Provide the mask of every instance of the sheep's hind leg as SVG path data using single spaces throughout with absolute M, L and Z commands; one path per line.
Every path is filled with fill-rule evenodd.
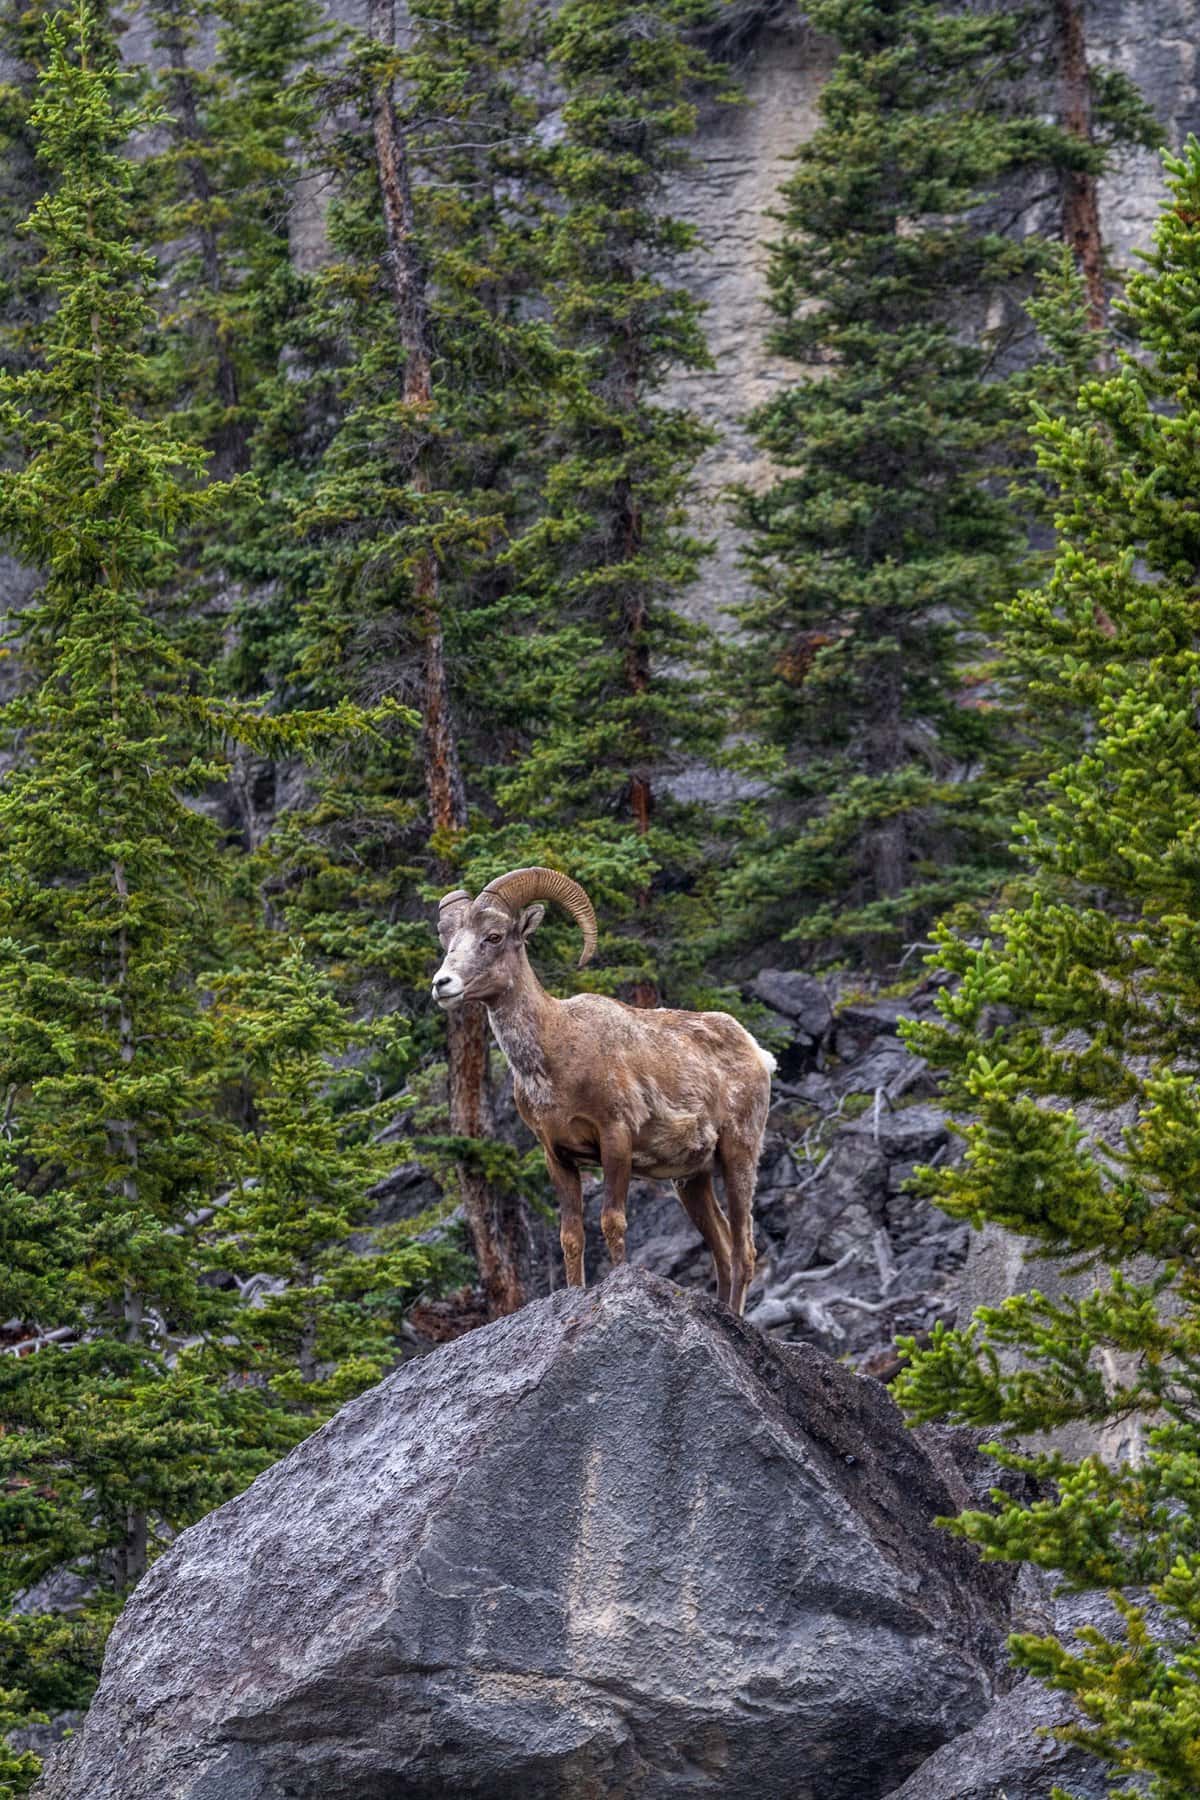
M 723 1138 L 719 1147 L 731 1241 L 729 1306 L 739 1317 L 744 1311 L 747 1291 L 754 1274 L 756 1259 L 752 1213 L 757 1174 L 757 1156 L 735 1141 L 731 1143 Z
M 677 1195 L 689 1218 L 705 1242 L 712 1256 L 717 1283 L 717 1298 L 728 1304 L 730 1296 L 730 1280 L 731 1240 L 728 1226 L 717 1200 L 709 1171 L 675 1182 Z

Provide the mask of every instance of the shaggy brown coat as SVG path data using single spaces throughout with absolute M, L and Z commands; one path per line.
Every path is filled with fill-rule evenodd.
M 604 1180 L 602 1227 L 613 1265 L 625 1260 L 626 1196 L 632 1174 L 670 1181 L 713 1256 L 719 1296 L 740 1314 L 754 1269 L 752 1202 L 775 1061 L 735 1019 L 725 1013 L 636 1008 L 605 996 L 581 994 L 560 1002 L 543 990 L 528 960 L 526 941 L 545 914 L 540 904 L 513 911 L 489 891 L 446 908 L 438 925 L 446 955 L 432 986 L 443 1007 L 477 999 L 486 1005 L 493 1032 L 512 1069 L 516 1107 L 542 1145 L 561 1209 L 561 1238 L 568 1285 L 584 1285 L 582 1168 L 600 1165 Z M 713 1177 L 722 1176 L 727 1217 L 714 1196 Z

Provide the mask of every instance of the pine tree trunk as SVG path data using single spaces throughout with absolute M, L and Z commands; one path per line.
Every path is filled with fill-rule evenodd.
M 903 760 L 903 675 L 895 660 L 889 660 L 880 671 L 869 699 L 870 713 L 867 729 L 867 772 L 873 776 L 888 776 L 900 768 Z M 866 837 L 866 861 L 870 899 L 890 899 L 901 893 L 906 885 L 910 855 L 907 823 L 902 815 L 894 815 L 881 821 Z M 895 955 L 895 939 L 887 934 L 870 937 L 865 947 L 869 958 L 878 970 Z
M 645 597 L 640 582 L 623 598 L 621 616 L 625 639 L 624 674 L 629 691 L 636 696 L 645 692 L 650 682 L 650 665 L 645 643 L 646 613 Z M 616 496 L 620 561 L 628 565 L 640 555 L 643 538 L 643 511 L 628 483 L 622 483 Z M 644 767 L 635 767 L 631 772 L 629 786 L 630 807 L 639 835 L 647 835 L 654 799 L 650 776 Z M 660 992 L 654 980 L 641 980 L 634 984 L 629 998 L 635 1006 L 652 1009 L 660 1004 Z M 626 400 L 631 409 L 637 404 L 637 378 L 631 367 L 626 372 Z M 643 914 L 649 909 L 650 891 L 642 888 L 637 895 L 638 910 Z
M 432 342 L 425 272 L 416 243 L 411 182 L 407 151 L 389 83 L 377 93 L 373 129 L 387 241 L 387 266 L 399 336 L 405 354 L 404 401 L 417 414 L 432 402 Z M 465 829 L 467 808 L 448 683 L 440 611 L 440 571 L 433 551 L 424 551 L 418 560 L 413 582 L 418 626 L 423 642 L 422 703 L 424 780 L 433 836 Z M 522 1270 L 528 1233 L 520 1196 L 502 1194 L 481 1173 L 462 1163 L 459 1172 L 464 1205 L 490 1318 L 513 1312 L 526 1301 Z M 452 1133 L 473 1138 L 491 1137 L 494 1127 L 489 1087 L 486 1013 L 481 1005 L 467 1003 L 448 1017 L 449 1108 Z M 390 47 L 395 43 L 395 0 L 370 0 L 369 28 L 373 39 Z M 418 492 L 429 491 L 427 459 L 418 454 L 409 480 Z
M 125 1589 L 139 1580 L 147 1567 L 148 1543 L 148 1519 L 144 1510 L 131 1506 L 126 1509 L 123 1540 L 114 1553 L 115 1575 L 118 1588 Z M 118 1155 L 124 1160 L 126 1172 L 122 1180 L 123 1199 L 132 1214 L 136 1215 L 139 1200 L 137 1131 L 130 1119 L 112 1120 L 110 1130 Z M 131 1065 L 134 1058 L 134 1024 L 127 1002 L 128 972 L 128 943 L 124 924 L 118 932 L 116 983 L 120 997 L 118 1017 L 119 1056 L 124 1067 Z M 127 1343 L 136 1344 L 142 1340 L 145 1311 L 144 1296 L 126 1282 L 123 1299 L 124 1338 Z M 129 898 L 123 863 L 115 861 L 112 870 L 114 888 L 122 906 Z
M 139 1580 L 148 1563 L 148 1519 L 144 1510 L 129 1506 L 125 1511 L 123 1538 L 113 1549 L 112 1562 L 115 1585 L 123 1590 Z M 134 1023 L 129 1006 L 129 945 L 124 917 L 118 929 L 114 981 L 119 997 L 118 1026 L 119 1059 L 128 1068 L 135 1055 Z M 137 1171 L 138 1151 L 136 1132 L 132 1121 L 124 1119 L 109 1122 L 110 1139 L 118 1155 L 124 1159 L 126 1172 L 122 1180 L 123 1199 L 135 1217 L 139 1200 Z M 98 476 L 103 474 L 106 462 L 106 447 L 101 396 L 102 369 L 100 319 L 94 311 L 90 323 L 94 363 L 93 442 L 93 465 Z M 138 1343 L 142 1336 L 144 1320 L 144 1297 L 127 1282 L 124 1287 L 122 1309 L 125 1342 Z M 121 724 L 117 650 L 114 644 L 110 651 L 110 695 L 113 723 L 119 737 Z M 128 903 L 129 893 L 123 861 L 114 858 L 111 870 L 113 888 L 122 910 Z M 94 239 L 93 217 L 89 208 L 87 229 Z
M 1062 228 L 1064 240 L 1073 249 L 1085 284 L 1090 322 L 1097 331 L 1104 328 L 1107 301 L 1096 175 L 1084 170 L 1067 170 L 1063 179 Z M 1055 0 L 1064 130 L 1085 142 L 1091 143 L 1091 89 L 1081 0 Z

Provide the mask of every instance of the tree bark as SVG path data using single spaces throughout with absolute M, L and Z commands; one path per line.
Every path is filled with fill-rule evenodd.
M 375 98 L 373 132 L 387 244 L 386 267 L 405 364 L 403 398 L 412 411 L 412 430 L 432 403 L 432 341 L 426 273 L 417 243 L 408 153 L 390 81 L 382 84 Z M 418 629 L 423 645 L 421 714 L 425 789 L 434 841 L 465 829 L 468 814 L 448 681 L 440 609 L 440 570 L 435 553 L 427 548 L 417 559 L 413 587 Z M 520 1196 L 503 1194 L 477 1170 L 462 1162 L 459 1182 L 490 1318 L 516 1311 L 527 1298 L 521 1272 L 529 1233 Z M 489 1083 L 487 1025 L 484 1007 L 469 1002 L 448 1016 L 449 1123 L 454 1134 L 483 1140 L 495 1135 Z M 374 39 L 390 48 L 395 44 L 395 0 L 370 0 L 369 29 Z M 418 452 L 410 480 L 417 493 L 430 492 L 428 457 Z
M 145 1510 L 132 1505 L 125 1509 L 124 1533 L 111 1554 L 116 1585 L 123 1589 L 136 1583 L 146 1571 L 148 1552 L 148 1518 Z M 109 1121 L 110 1142 L 115 1156 L 124 1160 L 125 1170 L 121 1183 L 122 1198 L 131 1212 L 136 1214 L 139 1203 L 137 1130 L 133 1119 L 116 1119 Z M 118 1030 L 119 1054 L 122 1065 L 128 1068 L 134 1061 L 134 1024 L 128 1000 L 129 952 L 126 929 L 123 921 L 117 931 L 115 983 L 119 993 Z M 125 1343 L 136 1344 L 142 1342 L 145 1318 L 145 1302 L 143 1294 L 127 1280 L 123 1291 L 122 1312 Z M 113 885 L 122 908 L 128 903 L 129 893 L 123 864 L 118 859 L 112 866 Z M 114 717 L 116 713 L 116 685 L 114 668 Z
M 903 761 L 903 673 L 894 654 L 881 666 L 872 685 L 866 749 L 866 768 L 869 775 L 886 776 L 898 771 Z M 901 893 L 907 883 L 911 853 L 908 822 L 902 814 L 883 819 L 866 837 L 865 851 L 870 899 L 889 899 Z M 895 940 L 886 934 L 872 934 L 864 943 L 866 954 L 877 970 L 882 970 L 895 956 Z
M 133 1062 L 135 1051 L 134 1023 L 129 1004 L 129 950 L 124 911 L 130 897 L 124 864 L 118 857 L 111 866 L 112 883 L 122 915 L 117 931 L 116 962 L 109 979 L 119 994 L 118 1035 L 120 1061 L 126 1069 Z M 148 1550 L 148 1518 L 143 1508 L 126 1507 L 123 1536 L 110 1552 L 114 1582 L 121 1590 L 134 1584 L 146 1570 Z M 121 1193 L 126 1206 L 135 1213 L 140 1202 L 137 1175 L 138 1149 L 135 1123 L 130 1120 L 114 1120 L 109 1123 L 110 1142 L 117 1155 L 126 1161 Z M 106 464 L 106 446 L 102 406 L 102 352 L 99 315 L 92 313 L 90 323 L 94 368 L 92 420 L 93 466 L 98 477 L 104 475 Z M 123 1286 L 121 1310 L 125 1342 L 135 1344 L 142 1340 L 145 1307 L 143 1295 L 127 1280 Z M 121 725 L 119 667 L 115 643 L 110 646 L 109 667 L 111 718 L 119 738 Z M 87 215 L 88 235 L 95 239 L 94 220 L 90 206 Z M 87 47 L 85 43 L 80 61 L 87 68 Z M 111 580 L 101 564 L 102 579 Z
M 135 1584 L 146 1571 L 148 1555 L 148 1517 L 144 1509 L 129 1505 L 125 1510 L 123 1535 L 112 1551 L 111 1560 L 115 1584 L 122 1590 Z M 125 1170 L 121 1180 L 122 1199 L 130 1212 L 136 1214 L 139 1204 L 137 1131 L 134 1120 L 124 1118 L 107 1121 L 113 1156 L 123 1161 Z M 117 933 L 114 982 L 119 994 L 118 1027 L 119 1057 L 126 1069 L 135 1061 L 134 1024 L 128 1001 L 129 951 L 126 928 L 122 921 Z M 145 1320 L 145 1297 L 130 1281 L 125 1281 L 121 1308 L 124 1342 L 137 1345 L 143 1339 Z M 128 903 L 129 893 L 123 864 L 118 860 L 111 866 L 114 889 L 122 908 Z
M 623 662 L 625 681 L 631 694 L 644 694 L 650 683 L 650 663 L 644 636 L 647 619 L 645 597 L 639 582 L 622 598 L 621 617 L 625 643 Z M 643 516 L 641 507 L 628 482 L 622 483 L 616 497 L 620 562 L 628 564 L 640 555 L 643 539 Z M 647 835 L 654 802 L 652 783 L 645 766 L 631 770 L 628 790 L 631 813 L 640 836 Z M 630 996 L 633 1005 L 651 1010 L 660 1004 L 660 990 L 653 980 L 634 982 Z M 624 391 L 631 410 L 638 400 L 636 369 L 627 366 Z M 639 911 L 644 913 L 649 909 L 650 890 L 640 889 L 636 898 Z
M 1086 170 L 1069 170 L 1064 173 L 1062 208 L 1062 231 L 1065 242 L 1072 247 L 1086 287 L 1090 325 L 1099 332 L 1105 325 L 1107 301 L 1096 175 Z M 1063 129 L 1083 142 L 1091 143 L 1091 89 L 1081 0 L 1054 0 L 1060 70 Z
M 631 693 L 640 694 L 649 686 L 649 661 L 641 635 L 644 629 L 646 613 L 644 599 L 640 591 L 623 607 L 623 621 L 628 639 L 624 662 L 626 679 Z M 648 833 L 654 800 L 651 778 L 644 768 L 635 768 L 630 774 L 629 789 L 630 808 L 640 836 Z M 653 980 L 642 980 L 634 984 L 630 996 L 633 1004 L 646 1009 L 660 1005 L 660 990 Z M 640 544 L 640 512 L 631 504 L 630 511 L 632 515 L 630 553 Z M 650 905 L 650 889 L 644 888 L 637 893 L 638 910 L 645 913 Z

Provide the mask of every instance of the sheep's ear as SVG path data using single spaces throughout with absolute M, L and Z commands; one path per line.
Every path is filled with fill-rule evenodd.
M 542 922 L 545 914 L 545 906 L 539 903 L 535 903 L 523 909 L 520 916 L 518 929 L 522 940 L 527 940 Z

